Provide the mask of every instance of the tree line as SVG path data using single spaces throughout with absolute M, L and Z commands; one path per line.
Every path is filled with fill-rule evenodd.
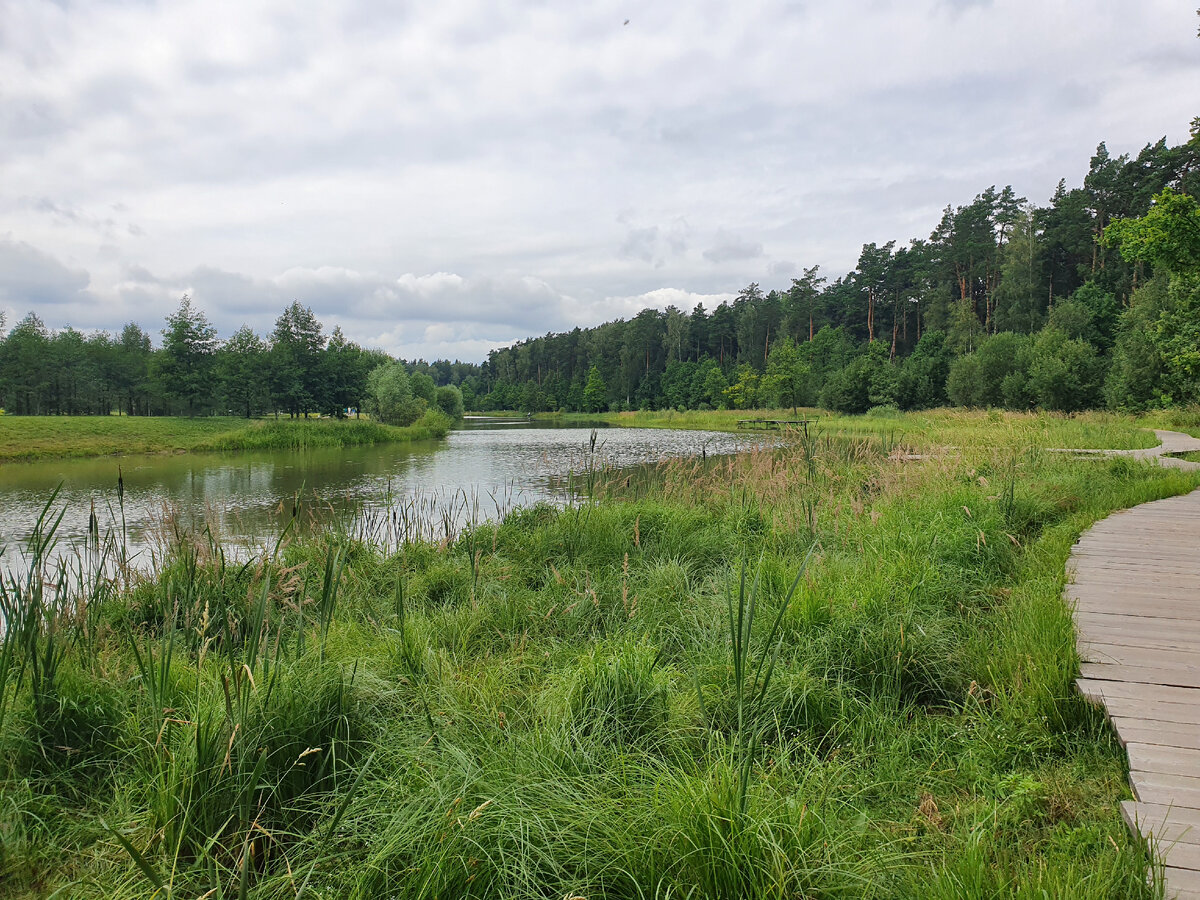
M 457 419 L 463 412 L 461 393 L 450 382 L 462 379 L 463 369 L 477 371 L 479 367 L 446 362 L 406 364 L 379 350 L 365 349 L 347 339 L 337 326 L 328 337 L 312 310 L 295 301 L 282 312 L 266 339 L 244 326 L 222 342 L 205 314 L 185 294 L 175 312 L 167 317 L 159 348 L 137 323 L 129 323 L 116 335 L 102 331 L 86 335 L 70 327 L 53 332 L 31 311 L 0 341 L 0 401 L 7 412 L 28 415 L 214 415 L 307 417 L 314 414 L 344 417 L 365 408 L 389 424 L 408 425 L 433 409 Z
M 159 347 L 138 324 L 128 323 L 119 334 L 50 330 L 31 312 L 0 340 L 0 405 L 17 414 L 239 415 L 342 416 L 366 408 L 385 421 L 406 425 L 434 408 L 453 416 L 466 409 L 591 412 L 638 408 L 776 408 L 815 405 L 854 414 L 880 405 L 911 409 L 949 404 L 1067 411 L 1100 406 L 1133 410 L 1200 400 L 1200 242 L 1192 215 L 1200 182 L 1200 120 L 1195 119 L 1189 141 L 1172 148 L 1163 138 L 1133 155 L 1112 156 L 1101 142 L 1080 187 L 1059 185 L 1046 206 L 1032 204 L 1011 189 L 989 187 L 964 206 L 948 206 L 928 238 L 863 244 L 855 269 L 830 281 L 814 264 L 780 290 L 752 284 L 712 310 L 646 309 L 629 319 L 531 338 L 492 352 L 484 363 L 405 361 L 349 342 L 338 327 L 327 336 L 311 309 L 295 300 L 263 338 L 245 326 L 221 342 L 206 316 L 186 295 L 166 321 Z
M 1200 187 L 1200 123 L 1194 119 L 1188 142 L 1169 147 L 1164 137 L 1135 155 L 1112 156 L 1101 142 L 1081 186 L 1068 188 L 1062 180 L 1046 206 L 1032 204 L 1009 187 L 989 187 L 964 206 L 947 206 L 931 235 L 907 243 L 863 244 L 855 270 L 830 281 L 813 265 L 783 289 L 765 291 L 755 283 L 712 310 L 647 309 L 627 320 L 537 337 L 491 353 L 479 376 L 463 387 L 471 405 L 483 409 L 592 411 L 637 408 L 781 407 L 816 404 L 844 412 L 861 412 L 878 405 L 919 408 L 948 404 L 1072 410 L 1104 405 L 1132 409 L 1196 400 L 1200 392 L 1186 362 L 1196 349 L 1184 269 L 1106 238 L 1116 223 L 1138 220 L 1169 202 L 1190 201 Z

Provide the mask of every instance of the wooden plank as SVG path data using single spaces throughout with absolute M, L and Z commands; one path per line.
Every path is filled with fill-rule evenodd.
M 1200 790 L 1190 790 L 1174 787 L 1168 787 L 1144 781 L 1139 781 L 1131 787 L 1135 795 L 1139 801 L 1165 805 L 1172 805 L 1184 808 L 1200 810 Z
M 1135 719 L 1148 725 L 1160 724 L 1166 727 L 1177 725 L 1190 725 L 1200 723 L 1200 702 L 1193 704 L 1161 703 L 1149 701 L 1110 697 L 1105 697 L 1101 701 L 1110 719 L 1122 718 Z
M 1131 533 L 1126 530 L 1108 531 L 1097 526 L 1090 531 L 1076 543 L 1073 552 L 1081 548 L 1101 546 L 1112 547 L 1118 549 L 1131 546 L 1160 544 L 1170 546 L 1189 546 L 1189 536 L 1181 533 L 1168 534 L 1143 532 L 1135 532 Z
M 1102 549 L 1073 554 L 1076 560 L 1090 560 L 1086 573 L 1119 570 L 1123 572 L 1147 573 L 1149 577 L 1166 579 L 1178 575 L 1188 576 L 1195 573 L 1197 567 L 1189 561 L 1179 560 L 1179 553 L 1183 552 L 1157 546 L 1123 553 L 1118 553 Z M 1074 583 L 1079 583 L 1078 576 Z
M 1183 704 L 1193 706 L 1200 702 L 1200 693 L 1196 689 L 1166 686 L 1154 686 L 1136 683 L 1127 683 L 1078 679 L 1077 685 L 1085 696 L 1098 695 L 1134 700 L 1141 700 L 1164 703 Z
M 1123 801 L 1121 805 L 1122 815 L 1128 827 L 1149 840 L 1154 840 L 1167 845 L 1178 843 L 1196 845 L 1200 850 L 1200 824 L 1183 820 L 1185 816 L 1179 815 L 1186 811 L 1165 807 L 1172 810 L 1172 814 L 1153 812 L 1147 812 L 1142 804 L 1131 801 Z
M 1170 843 L 1162 841 L 1154 841 L 1154 849 L 1164 862 L 1168 866 L 1184 869 L 1200 870 L 1200 844 Z M 1170 894 L 1170 884 L 1168 880 L 1168 897 Z
M 1169 541 L 1156 536 L 1143 542 L 1133 542 L 1126 540 L 1120 542 L 1079 545 L 1072 549 L 1071 557 L 1072 563 L 1067 570 L 1076 577 L 1088 574 L 1091 570 L 1111 561 L 1117 561 L 1143 568 L 1149 561 L 1156 560 L 1165 561 L 1171 569 L 1187 570 L 1195 567 L 1195 562 L 1187 555 L 1193 546 L 1190 540 Z
M 1069 607 L 1076 608 L 1090 604 L 1097 604 L 1121 610 L 1131 609 L 1144 604 L 1151 607 L 1173 606 L 1178 608 L 1180 615 L 1185 618 L 1193 616 L 1194 608 L 1200 604 L 1200 586 L 1193 582 L 1181 588 L 1169 590 L 1149 589 L 1139 593 L 1120 585 L 1110 590 L 1106 587 L 1071 585 L 1068 592 L 1064 592 L 1064 599 Z
M 1131 771 L 1177 775 L 1187 775 L 1200 772 L 1200 750 L 1180 748 L 1166 748 L 1134 742 L 1128 742 L 1125 747 L 1129 757 Z
M 1184 620 L 1130 615 L 1123 616 L 1114 614 L 1081 612 L 1077 615 L 1078 629 L 1085 634 L 1093 632 L 1100 633 L 1128 634 L 1144 638 L 1163 639 L 1173 638 L 1180 639 L 1186 638 L 1195 640 L 1200 645 L 1200 623 L 1188 622 Z
M 1101 627 L 1118 628 L 1123 630 L 1143 628 L 1149 631 L 1156 631 L 1165 628 L 1172 628 L 1192 634 L 1200 635 L 1200 622 L 1187 619 L 1166 620 L 1162 617 L 1155 617 L 1138 615 L 1135 610 L 1125 612 L 1098 612 L 1080 611 L 1076 617 L 1080 625 L 1086 628 L 1090 625 Z
M 1200 750 L 1200 723 L 1180 723 L 1168 725 L 1164 723 L 1148 724 L 1144 720 L 1112 717 L 1111 720 L 1122 744 L 1139 743 L 1151 746 L 1171 747 Z
M 1183 869 L 1167 866 L 1163 870 L 1164 880 L 1168 886 L 1165 897 L 1169 900 L 1200 900 L 1200 872 L 1190 869 Z
M 1081 658 L 1089 662 L 1152 667 L 1160 666 L 1176 669 L 1188 669 L 1200 671 L 1200 655 L 1193 650 L 1171 649 L 1155 649 L 1112 643 L 1080 642 L 1078 648 Z
M 1185 584 L 1177 587 L 1169 594 L 1164 594 L 1160 587 L 1142 583 L 1132 584 L 1125 578 L 1102 576 L 1099 572 L 1089 573 L 1086 579 L 1070 582 L 1069 588 L 1086 590 L 1098 593 L 1106 591 L 1123 593 L 1135 596 L 1143 594 L 1160 597 L 1169 597 L 1175 599 L 1190 599 L 1196 597 L 1196 586 Z
M 1152 773 L 1131 773 L 1130 780 L 1131 788 L 1139 801 L 1162 806 L 1174 806 L 1190 809 L 1200 809 L 1200 777 L 1163 775 Z
M 1183 825 L 1200 826 L 1200 810 L 1161 804 L 1153 804 L 1126 800 L 1121 803 L 1123 814 L 1135 815 L 1141 823 L 1153 826 L 1167 821 Z
M 1073 604 L 1073 614 L 1080 616 L 1092 614 L 1131 615 L 1136 618 L 1157 619 L 1200 623 L 1200 601 L 1186 606 L 1180 606 L 1177 601 L 1166 600 L 1156 601 L 1132 601 L 1121 598 L 1088 598 Z
M 1130 784 L 1138 800 L 1121 802 L 1121 813 L 1131 829 L 1147 838 L 1164 865 L 1165 896 L 1200 900 L 1200 552 L 1200 492 L 1146 504 L 1098 522 L 1076 545 L 1067 564 L 1068 583 L 1062 593 L 1075 621 L 1077 646 L 1082 662 L 1077 686 L 1085 697 L 1102 705 L 1129 758 Z M 1162 442 L 1182 439 L 1174 433 L 1159 433 Z
M 1125 642 L 1130 646 L 1152 649 L 1158 648 L 1172 650 L 1189 650 L 1194 646 L 1191 640 L 1185 637 L 1177 637 L 1138 635 L 1127 637 Z M 1122 638 L 1122 632 L 1118 629 L 1101 629 L 1093 627 L 1087 630 L 1077 629 L 1079 644 L 1094 643 L 1111 643 Z
M 1143 683 L 1157 685 L 1200 688 L 1200 673 L 1194 669 L 1161 667 L 1147 667 L 1102 663 L 1083 663 L 1080 667 L 1081 676 L 1089 679 Z

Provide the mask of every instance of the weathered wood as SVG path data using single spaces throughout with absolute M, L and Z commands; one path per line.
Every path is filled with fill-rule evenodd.
M 1195 688 L 1200 688 L 1200 673 L 1192 669 L 1178 669 L 1162 667 L 1145 667 L 1099 663 L 1083 663 L 1080 667 L 1081 675 L 1091 679 L 1133 682 L 1155 685 L 1166 685 Z
M 1167 806 L 1171 808 L 1183 808 L 1200 810 L 1200 790 L 1164 785 L 1149 781 L 1142 780 L 1131 775 L 1131 784 L 1134 794 L 1139 801 Z
M 1159 721 L 1150 722 L 1140 719 L 1114 716 L 1110 719 L 1123 745 L 1133 742 L 1154 746 L 1195 749 L 1200 751 L 1200 725 L 1193 723 L 1166 723 Z
M 1131 786 L 1138 801 L 1123 801 L 1121 812 L 1131 829 L 1147 838 L 1164 865 L 1167 897 L 1200 899 L 1200 491 L 1119 512 L 1096 524 L 1077 544 L 1068 563 L 1064 600 L 1072 608 L 1081 663 L 1077 687 L 1085 697 L 1103 706 L 1118 738 L 1128 753 Z M 1191 439 L 1166 433 L 1173 442 Z
M 1085 696 L 1096 696 L 1102 704 L 1104 696 L 1139 701 L 1148 701 L 1200 707 L 1200 694 L 1194 689 L 1141 684 L 1079 679 L 1076 684 Z
M 1137 635 L 1129 635 L 1126 642 L 1131 646 L 1153 649 L 1158 648 L 1165 649 L 1186 650 L 1195 644 L 1185 637 L 1176 637 Z M 1122 636 L 1120 629 L 1095 629 L 1085 632 L 1080 628 L 1079 632 L 1079 640 L 1080 644 L 1097 643 L 1111 643 Z
M 1167 866 L 1162 871 L 1166 882 L 1169 886 L 1167 894 L 1168 900 L 1200 900 L 1200 872 L 1188 869 L 1183 869 Z
M 1178 807 L 1188 809 L 1200 809 L 1200 778 L 1193 776 L 1182 776 L 1135 772 L 1130 775 L 1131 788 L 1139 801 L 1166 807 Z
M 1131 801 L 1122 801 L 1121 806 L 1123 816 L 1130 827 L 1138 827 L 1143 835 L 1153 835 L 1161 840 L 1179 840 L 1195 844 L 1200 843 L 1200 810 L 1165 805 Z
M 1123 646 L 1110 643 L 1085 643 L 1081 642 L 1079 648 L 1080 657 L 1086 662 L 1131 665 L 1146 667 L 1162 666 L 1200 671 L 1200 655 L 1188 650 L 1174 650 L 1145 648 L 1136 646 Z
M 1193 724 L 1200 718 L 1200 704 L 1186 704 L 1160 703 L 1152 701 L 1141 701 L 1110 697 L 1105 697 L 1102 701 L 1110 718 L 1134 719 L 1149 724 L 1161 723 L 1164 727 Z
M 1195 612 L 1193 607 L 1200 606 L 1200 594 L 1193 600 L 1148 600 L 1138 608 L 1147 618 L 1169 619 L 1188 618 L 1194 616 L 1200 617 L 1200 612 Z M 1119 613 L 1129 608 L 1129 598 L 1096 598 L 1092 597 L 1075 603 L 1075 611 L 1084 613 L 1091 612 L 1102 612 Z
M 1126 742 L 1126 748 L 1129 758 L 1131 771 L 1176 775 L 1187 775 L 1200 772 L 1200 750 L 1164 747 L 1133 742 Z

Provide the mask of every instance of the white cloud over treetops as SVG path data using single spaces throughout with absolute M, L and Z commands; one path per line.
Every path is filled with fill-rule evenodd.
M 494 4 L 473 0 L 425 4 L 258 2 L 214 5 L 196 0 L 72 3 L 6 0 L 0 41 L 0 304 L 11 322 L 33 309 L 52 327 L 116 328 L 133 319 L 154 333 L 185 290 L 226 335 L 244 322 L 265 333 L 285 304 L 296 298 L 355 340 L 407 356 L 481 358 L 489 348 L 522 337 L 632 314 L 645 305 L 712 306 L 752 281 L 783 289 L 799 267 L 819 264 L 833 276 L 852 266 L 862 242 L 926 236 L 946 203 L 963 204 L 988 185 L 1012 183 L 1017 192 L 1044 203 L 1059 177 L 1078 184 L 1098 140 L 1130 153 L 1165 133 L 1173 144 L 1186 138 L 1200 66 L 1191 7 L 1165 0 L 1116 5 L 1103 0 L 980 2 L 717 3 Z

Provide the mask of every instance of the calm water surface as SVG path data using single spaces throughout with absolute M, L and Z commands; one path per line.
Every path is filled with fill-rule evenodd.
M 94 509 L 100 535 L 122 535 L 122 516 L 117 494 L 118 468 L 123 479 L 125 547 L 141 564 L 150 565 L 174 530 L 200 534 L 205 528 L 238 555 L 272 543 L 289 520 L 298 498 L 300 522 L 338 518 L 348 526 L 369 531 L 383 529 L 439 537 L 448 525 L 495 517 L 515 507 L 543 500 L 564 501 L 563 477 L 588 465 L 592 429 L 531 427 L 524 423 L 502 424 L 483 422 L 454 431 L 440 441 L 292 452 L 144 456 L 0 465 L 0 570 L 17 566 L 21 549 L 53 491 L 61 484 L 54 509 L 66 509 L 58 533 L 59 552 L 72 552 L 85 545 L 90 517 Z M 614 466 L 629 466 L 671 457 L 734 452 L 747 443 L 743 436 L 708 432 L 610 428 L 597 430 L 594 458 Z

